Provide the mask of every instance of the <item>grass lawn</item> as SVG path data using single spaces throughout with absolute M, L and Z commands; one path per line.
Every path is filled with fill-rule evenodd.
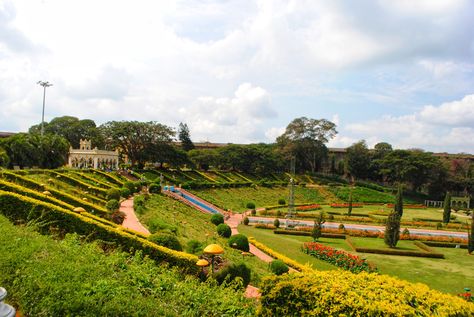
M 282 198 L 288 203 L 288 199 L 289 191 L 287 187 L 276 187 L 272 188 L 260 187 L 256 188 L 248 187 L 244 187 L 240 188 L 227 188 L 195 190 L 192 190 L 192 192 L 203 199 L 208 201 L 223 209 L 230 209 L 234 211 L 241 212 L 247 210 L 246 205 L 249 202 L 254 202 L 257 208 L 268 206 L 273 206 L 278 205 L 278 200 Z M 297 187 L 295 189 L 295 203 L 322 203 L 324 199 L 317 189 L 313 188 Z
M 180 202 L 163 195 L 152 195 L 146 204 L 146 208 L 143 214 L 137 215 L 142 223 L 150 229 L 154 227 L 166 226 L 177 229 L 177 236 L 184 249 L 188 241 L 192 240 L 196 240 L 202 243 L 204 247 L 209 244 L 216 243 L 224 247 L 225 251 L 223 257 L 236 263 L 241 262 L 243 258 L 240 251 L 234 249 L 228 246 L 227 239 L 218 236 L 216 232 L 216 226 L 210 222 L 211 215 L 200 212 Z M 270 274 L 267 264 L 254 257 L 246 257 L 244 261 L 252 270 L 252 284 L 258 285 L 262 276 Z
M 379 249 L 391 249 L 384 243 L 384 239 L 380 238 L 369 238 L 355 237 L 351 237 L 351 239 L 355 245 L 359 247 Z M 406 240 L 400 240 L 397 244 L 396 250 L 414 251 L 425 252 L 425 251 L 417 247 L 414 243 L 414 241 Z
M 448 293 L 455 294 L 462 292 L 464 287 L 474 288 L 474 256 L 469 256 L 466 249 L 438 248 L 433 248 L 436 252 L 445 254 L 445 259 L 419 258 L 415 257 L 384 255 L 352 252 L 344 240 L 323 238 L 319 241 L 335 248 L 348 251 L 368 260 L 377 266 L 379 273 L 394 276 L 412 282 L 426 283 L 429 287 Z M 251 226 L 239 225 L 239 231 L 247 235 L 252 236 L 269 247 L 301 263 L 311 263 L 314 268 L 321 270 L 337 269 L 335 267 L 301 252 L 300 247 L 303 242 L 311 241 L 311 237 L 284 235 L 275 235 L 272 230 L 256 229 Z M 357 245 L 363 247 L 384 247 L 383 239 L 352 237 Z M 420 250 L 410 241 L 399 241 L 398 247 L 405 250 Z

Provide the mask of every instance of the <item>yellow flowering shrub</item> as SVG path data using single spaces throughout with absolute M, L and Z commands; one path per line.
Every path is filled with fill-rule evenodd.
M 474 304 L 467 302 L 463 299 L 434 290 L 423 284 L 415 284 L 397 279 L 389 276 L 363 272 L 356 274 L 346 271 L 319 271 L 311 273 L 299 273 L 268 277 L 264 279 L 261 291 L 261 305 L 259 309 L 259 316 L 474 316 Z

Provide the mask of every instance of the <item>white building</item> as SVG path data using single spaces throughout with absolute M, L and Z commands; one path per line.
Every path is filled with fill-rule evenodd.
M 91 146 L 91 141 L 80 139 L 80 149 L 72 149 L 72 146 L 69 151 L 68 166 L 74 168 L 114 169 L 118 169 L 119 165 L 119 155 L 118 150 L 112 151 L 99 150 L 96 146 L 93 150 Z

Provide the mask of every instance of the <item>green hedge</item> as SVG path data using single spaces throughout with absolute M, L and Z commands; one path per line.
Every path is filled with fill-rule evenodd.
M 147 240 L 123 230 L 121 226 L 115 225 L 111 223 L 100 222 L 91 217 L 87 217 L 51 204 L 13 193 L 2 191 L 0 189 L 0 212 L 13 221 L 26 221 L 30 219 L 41 219 L 41 222 L 52 223 L 57 227 L 68 232 L 73 232 L 96 239 L 114 243 L 127 250 L 142 250 L 144 254 L 159 262 L 165 262 L 179 267 L 188 272 L 196 273 L 198 269 L 195 264 L 197 257 L 186 253 L 172 250 L 155 244 Z
M 120 187 L 123 186 L 124 180 L 121 180 L 120 177 L 116 176 L 115 175 L 111 173 L 107 173 L 99 170 L 92 169 L 91 172 L 105 177 L 106 178 L 112 183 Z
M 103 207 L 94 204 L 80 199 L 61 191 L 48 187 L 46 188 L 53 196 L 53 197 L 66 203 L 76 207 L 82 207 L 88 211 L 97 214 L 106 216 L 109 212 Z M 46 189 L 39 183 L 17 174 L 5 171 L 0 171 L 0 175 L 7 180 L 21 185 L 32 190 L 42 192 Z
M 311 236 L 311 232 L 309 231 L 286 230 L 283 229 L 279 230 L 274 230 L 274 234 L 294 235 L 299 236 Z M 322 233 L 321 237 L 327 238 L 342 239 L 346 239 L 346 235 L 342 234 Z
M 467 244 L 455 243 L 446 242 L 428 241 L 423 241 L 424 244 L 428 246 L 435 247 L 453 248 L 457 248 L 458 247 L 463 249 L 467 249 L 468 247 L 468 245 Z
M 79 170 L 62 170 L 61 173 L 63 174 L 67 174 L 79 180 L 84 179 L 93 184 L 93 186 L 96 186 L 107 190 L 111 188 L 115 188 L 118 186 L 108 183 L 103 182 L 105 181 L 100 180 L 88 175 L 88 173 L 83 172 Z
M 44 173 L 58 178 L 62 181 L 67 183 L 70 185 L 78 187 L 86 191 L 88 191 L 103 199 L 107 198 L 106 197 L 107 191 L 106 189 L 97 187 L 67 175 L 50 170 L 45 170 Z

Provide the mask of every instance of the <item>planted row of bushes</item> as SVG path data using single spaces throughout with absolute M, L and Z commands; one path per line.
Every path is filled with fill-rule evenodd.
M 102 215 L 104 216 L 108 214 L 107 210 L 102 207 L 97 205 L 80 199 L 67 193 L 48 187 L 47 190 L 51 193 L 53 197 L 70 205 L 77 207 L 82 207 L 87 211 L 96 214 Z M 17 174 L 5 171 L 0 171 L 0 175 L 5 179 L 18 184 L 22 186 L 39 192 L 43 192 L 45 190 L 45 186 L 37 182 Z
M 177 266 L 188 272 L 196 272 L 197 269 L 195 265 L 198 257 L 186 253 L 175 251 L 169 249 L 155 244 L 149 241 L 125 231 L 122 227 L 112 224 L 108 225 L 91 218 L 70 211 L 54 205 L 10 192 L 0 191 L 0 210 L 5 216 L 14 221 L 28 221 L 32 219 L 41 219 L 42 222 L 54 224 L 54 226 L 66 232 L 74 232 L 92 238 L 115 243 L 127 250 L 141 250 L 151 258 L 160 262 L 166 262 L 172 265 Z
M 62 181 L 72 186 L 78 187 L 82 189 L 83 190 L 88 191 L 92 193 L 98 197 L 105 199 L 106 193 L 106 189 L 97 187 L 72 177 L 63 173 L 59 173 L 55 171 L 51 170 L 41 170 L 38 172 L 42 172 L 45 174 L 56 177 Z
M 414 284 L 385 275 L 363 272 L 356 274 L 346 271 L 317 271 L 310 274 L 306 273 L 275 276 L 265 278 L 261 290 L 259 316 L 423 316 L 427 317 L 436 316 L 474 316 L 474 305 L 460 298 L 433 290 L 423 284 Z
M 198 189 L 219 188 L 232 188 L 247 187 L 252 185 L 252 183 L 246 182 L 226 182 L 218 183 L 208 182 L 188 181 L 190 182 L 185 182 L 181 184 L 181 188 L 186 189 Z

